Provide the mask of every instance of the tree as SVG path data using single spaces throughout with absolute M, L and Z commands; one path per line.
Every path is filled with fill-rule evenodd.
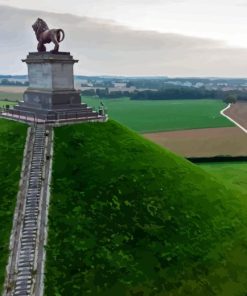
M 228 104 L 232 104 L 233 102 L 233 104 L 237 102 L 237 95 L 233 94 L 230 94 L 224 98 L 223 101 Z

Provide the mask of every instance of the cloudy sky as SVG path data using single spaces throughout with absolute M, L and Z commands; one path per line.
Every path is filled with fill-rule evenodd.
M 21 64 L 20 59 L 24 57 L 28 51 L 34 51 L 36 46 L 35 37 L 31 29 L 31 25 L 38 16 L 45 19 L 50 27 L 63 27 L 66 33 L 66 39 L 61 45 L 61 50 L 70 51 L 80 61 L 76 68 L 76 74 L 95 75 L 157 75 L 180 76 L 214 76 L 247 77 L 247 0 L 113 0 L 62 0 L 58 1 L 44 0 L 40 1 L 32 0 L 0 0 L 0 38 L 1 42 L 0 53 L 0 73 L 25 73 L 25 66 Z

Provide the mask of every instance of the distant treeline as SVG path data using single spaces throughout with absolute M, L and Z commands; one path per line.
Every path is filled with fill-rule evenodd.
M 26 75 L 0 75 L 0 79 L 14 79 L 16 80 L 21 79 L 25 80 L 23 79 L 27 80 L 28 78 L 28 76 Z
M 135 79 L 130 79 L 127 83 L 127 87 L 133 86 L 137 88 L 140 88 L 161 89 L 165 87 L 168 88 L 172 88 L 177 87 L 173 84 L 175 83 L 179 83 L 181 84 L 176 86 L 181 87 L 191 87 L 189 86 L 183 86 L 182 83 L 191 83 L 193 86 L 197 83 L 203 83 L 203 85 L 210 84 L 212 84 L 216 86 L 218 84 L 226 84 L 229 86 L 238 86 L 242 84 L 246 84 L 247 80 L 245 79 L 234 79 L 228 78 L 230 79 L 224 78 L 215 79 L 209 78 L 164 78 L 166 77 L 160 78 L 151 78 L 151 77 L 148 79 L 139 78 Z
M 228 96 L 232 95 L 236 96 L 237 101 L 238 100 L 247 100 L 247 92 L 245 91 L 240 91 L 236 90 L 232 91 L 210 90 L 207 90 L 203 88 L 196 89 L 194 88 L 169 88 L 171 89 L 166 89 L 155 91 L 147 90 L 139 92 L 132 93 L 130 96 L 132 100 L 155 100 L 178 99 L 205 99 L 209 98 L 214 99 L 218 99 L 225 100 Z
M 81 95 L 88 96 L 97 96 L 101 98 L 117 98 L 126 97 L 130 97 L 131 93 L 127 91 L 115 91 L 109 92 L 107 88 L 103 89 L 90 89 L 82 91 L 81 90 Z
M 168 89 L 163 89 L 156 91 L 148 90 L 132 93 L 130 97 L 131 97 L 132 100 L 157 100 L 176 99 L 195 99 L 216 98 L 221 98 L 222 92 L 210 90 L 201 89 L 187 88 L 170 88 Z
M 245 78 L 236 79 L 230 78 L 187 78 L 179 77 L 175 78 L 161 77 L 117 77 L 111 76 L 107 77 L 103 76 L 96 77 L 79 76 L 75 76 L 76 79 L 80 78 L 86 80 L 86 82 L 82 82 L 82 85 L 86 86 L 90 83 L 96 88 L 113 88 L 116 82 L 125 83 L 127 88 L 131 87 L 136 88 L 138 92 L 146 89 L 159 91 L 163 89 L 172 89 L 171 92 L 175 89 L 190 89 L 197 98 L 204 98 L 200 92 L 204 90 L 214 90 L 213 96 L 218 98 L 217 90 L 223 91 L 227 88 L 232 89 L 243 89 L 247 87 L 247 79 Z M 108 97 L 112 98 L 113 94 L 109 95 L 105 93 L 104 97 Z M 122 96 L 118 93 L 114 93 L 115 98 Z M 198 90 L 199 88 L 199 93 L 195 94 Z M 123 96 L 127 96 L 124 93 Z M 178 94 L 179 96 L 182 94 Z
M 228 96 L 234 94 L 238 100 L 247 100 L 247 92 L 241 91 L 233 91 L 207 90 L 203 88 L 196 89 L 194 88 L 182 88 L 181 87 L 177 88 L 162 89 L 155 91 L 151 90 L 137 91 L 133 92 L 123 91 L 117 91 L 109 92 L 107 88 L 103 89 L 95 89 L 97 90 L 91 89 L 82 91 L 81 94 L 87 96 L 94 96 L 96 95 L 101 98 L 113 98 L 130 97 L 131 100 L 167 100 L 180 99 L 178 100 L 185 99 L 207 99 L 207 98 L 224 100 Z
M 7 79 L 3 79 L 0 81 L 0 85 L 9 86 L 28 86 L 29 82 L 28 84 L 28 81 L 23 82 L 19 81 L 12 81 Z

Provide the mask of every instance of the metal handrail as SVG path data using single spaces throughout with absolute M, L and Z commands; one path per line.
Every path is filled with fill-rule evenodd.
M 39 114 L 38 116 L 33 112 L 19 110 L 0 107 L 0 114 L 2 117 L 11 118 L 13 119 L 31 123 L 52 123 L 80 121 L 89 121 L 95 119 L 95 117 L 94 116 L 90 116 L 83 114 L 85 112 L 74 112 L 76 111 L 67 112 L 61 113 L 63 112 L 58 112 L 54 111 L 54 114 Z M 107 113 L 105 109 L 101 108 L 103 109 L 98 110 L 98 115 L 103 117 L 107 117 Z

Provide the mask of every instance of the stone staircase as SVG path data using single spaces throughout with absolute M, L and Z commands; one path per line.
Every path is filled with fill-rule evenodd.
M 16 225 L 17 229 L 13 232 L 19 236 L 11 238 L 17 241 L 11 252 L 13 253 L 9 261 L 15 261 L 9 262 L 8 279 L 5 285 L 5 291 L 4 295 L 15 296 L 41 295 L 43 281 L 40 279 L 43 278 L 43 259 L 44 245 L 45 241 L 44 236 L 45 220 L 47 215 L 46 210 L 47 203 L 45 199 L 47 194 L 49 184 L 45 171 L 49 161 L 49 149 L 47 149 L 47 145 L 50 135 L 44 124 L 38 124 L 32 127 L 33 137 L 31 144 L 31 153 L 28 166 L 28 173 L 26 176 L 26 182 L 25 195 L 22 201 L 23 204 L 22 211 L 19 215 Z

